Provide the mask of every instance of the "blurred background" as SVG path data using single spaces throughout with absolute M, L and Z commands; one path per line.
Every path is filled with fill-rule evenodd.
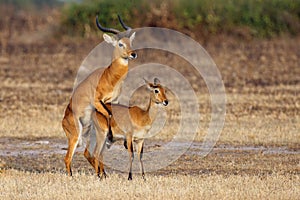
M 174 29 L 185 33 L 196 39 L 206 38 L 212 35 L 224 34 L 228 34 L 247 39 L 254 37 L 263 38 L 267 38 L 285 35 L 296 36 L 300 30 L 300 1 L 290 0 L 216 0 L 212 1 L 208 0 L 155 0 L 151 1 L 143 0 L 131 0 L 127 1 L 119 0 L 53 0 L 49 1 L 45 0 L 0 0 L 1 12 L 0 24 L 2 43 L 6 35 L 8 42 L 21 32 L 37 30 L 41 31 L 45 25 L 53 25 L 49 30 L 56 36 L 60 36 L 64 35 L 71 36 L 92 37 L 98 34 L 94 21 L 97 14 L 104 25 L 118 28 L 117 14 L 121 15 L 125 22 L 129 22 L 132 27 L 156 26 Z
M 1 88 L 0 99 L 1 105 L 0 116 L 3 121 L 0 131 L 0 136 L 23 135 L 65 137 L 60 124 L 64 110 L 72 91 L 77 71 L 83 60 L 94 47 L 102 41 L 102 32 L 98 30 L 95 24 L 95 16 L 98 15 L 104 26 L 121 29 L 117 17 L 117 13 L 121 15 L 125 23 L 134 28 L 150 26 L 170 28 L 181 32 L 191 37 L 197 41 L 206 49 L 218 66 L 226 88 L 227 100 L 227 106 L 226 125 L 223 131 L 221 141 L 231 143 L 243 141 L 247 143 L 289 143 L 300 145 L 294 139 L 299 132 L 300 94 L 300 69 L 299 65 L 300 51 L 300 1 L 296 0 L 186 0 L 128 0 L 78 0 L 74 1 L 52 0 L 0 0 L 0 75 Z M 207 124 L 210 119 L 210 106 L 209 95 L 204 82 L 197 77 L 192 77 L 193 73 L 186 72 L 199 93 L 200 103 L 200 112 L 204 113 L 201 120 Z M 167 54 L 163 63 L 173 66 L 178 65 L 178 61 Z M 33 125 L 32 117 L 39 119 L 39 126 Z M 201 135 L 205 134 L 206 126 L 204 126 Z M 16 121 L 23 125 L 15 127 Z M 44 111 L 51 114 L 45 116 Z M 271 135 L 278 134 L 278 138 Z

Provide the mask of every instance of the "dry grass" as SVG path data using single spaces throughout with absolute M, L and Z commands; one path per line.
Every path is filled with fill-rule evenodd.
M 147 176 L 147 181 L 145 182 L 141 179 L 136 179 L 130 182 L 127 181 L 124 176 L 117 174 L 113 174 L 105 180 L 99 181 L 95 176 L 82 174 L 77 174 L 72 178 L 67 178 L 64 174 L 54 173 L 30 173 L 11 170 L 2 173 L 1 184 L 0 182 L 1 199 L 98 199 L 297 199 L 300 194 L 299 176 L 274 174 L 261 177 L 260 175 L 232 175 L 225 177 L 221 175 L 212 174 L 208 175 L 175 175 L 159 176 L 153 175 Z
M 1 83 L 1 91 L 0 95 L 1 107 L 0 137 L 54 137 L 64 138 L 65 136 L 61 127 L 61 120 L 63 116 L 64 110 L 72 91 L 74 77 L 82 59 L 76 57 L 77 53 L 65 53 L 66 50 L 56 47 L 64 53 L 45 54 L 31 53 L 26 56 L 21 56 L 1 64 L 1 69 L 4 75 L 0 77 Z M 300 98 L 299 94 L 300 88 L 299 84 L 274 84 L 270 81 L 271 86 L 259 86 L 246 85 L 242 87 L 238 85 L 226 87 L 226 99 L 227 97 L 226 114 L 226 120 L 223 131 L 218 141 L 220 143 L 227 143 L 240 145 L 244 144 L 265 145 L 290 145 L 294 146 L 300 143 L 300 137 L 297 137 L 300 129 L 300 119 L 298 114 L 300 110 L 299 104 Z M 204 88 L 197 88 L 200 105 L 200 130 L 197 134 L 195 140 L 202 141 L 207 131 L 208 125 L 210 121 L 210 104 L 208 91 Z M 171 139 L 176 132 L 176 123 L 180 120 L 180 116 L 177 115 L 179 107 L 172 102 L 166 109 L 169 113 L 172 121 L 168 130 L 164 131 L 160 136 L 161 139 Z M 228 69 L 223 69 L 221 64 L 220 70 L 225 76 L 225 83 L 229 82 L 227 73 Z M 26 59 L 26 63 L 22 64 L 24 59 Z M 146 105 L 147 100 L 141 104 Z M 75 56 L 78 60 L 72 60 Z M 55 63 L 50 62 L 54 59 Z M 247 61 L 251 64 L 252 60 Z M 64 63 L 66 60 L 71 61 Z

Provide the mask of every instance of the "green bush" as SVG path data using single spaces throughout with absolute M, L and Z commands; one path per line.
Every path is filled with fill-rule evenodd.
M 267 37 L 287 32 L 294 34 L 299 33 L 300 19 L 300 1 L 296 0 L 213 0 L 215 1 L 207 0 L 188 1 L 186 0 L 176 0 L 175 10 L 178 20 L 183 17 L 185 22 L 191 30 L 192 28 L 200 24 L 210 32 L 231 31 L 237 27 L 249 27 L 254 35 L 261 37 Z
M 79 34 L 83 36 L 91 31 L 96 30 L 95 21 L 95 17 L 97 14 L 103 26 L 106 26 L 121 29 L 120 25 L 116 19 L 118 14 L 121 15 L 124 21 L 132 21 L 134 16 L 129 13 L 133 10 L 134 4 L 138 5 L 139 0 L 132 0 L 128 1 L 120 0 L 86 0 L 81 3 L 74 3 L 66 6 L 63 10 L 63 17 L 61 23 L 62 30 L 67 33 L 71 35 L 75 35 Z
M 194 32 L 205 32 L 211 34 L 215 34 L 223 32 L 229 33 L 233 32 L 238 28 L 245 28 L 245 30 L 250 30 L 250 34 L 259 37 L 271 37 L 285 33 L 296 34 L 300 33 L 300 0 L 168 0 L 162 1 L 156 0 L 152 1 L 144 0 L 132 0 L 128 1 L 122 0 L 85 0 L 81 3 L 72 3 L 63 8 L 63 16 L 61 24 L 62 30 L 67 33 L 73 35 L 79 34 L 83 36 L 87 34 L 92 33 L 96 30 L 95 23 L 95 16 L 99 13 L 99 18 L 104 26 L 108 26 L 116 28 L 121 28 L 117 20 L 117 14 L 120 14 L 125 21 L 138 27 L 149 26 L 160 26 L 176 28 L 178 30 L 187 29 Z M 168 21 L 163 24 L 163 14 L 168 15 Z M 161 4 L 167 4 L 167 8 L 162 7 Z M 148 19 L 148 16 L 153 16 L 152 21 Z M 156 10 L 160 10 L 161 15 L 157 14 Z

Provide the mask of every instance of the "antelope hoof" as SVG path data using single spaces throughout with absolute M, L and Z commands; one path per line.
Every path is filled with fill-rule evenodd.
M 66 173 L 68 177 L 69 176 L 72 177 L 72 170 L 71 169 L 66 171 L 68 172 Z
M 105 172 L 103 174 L 99 176 L 100 181 L 107 178 L 107 176 Z
M 132 180 L 132 175 L 133 174 L 129 173 L 128 180 Z

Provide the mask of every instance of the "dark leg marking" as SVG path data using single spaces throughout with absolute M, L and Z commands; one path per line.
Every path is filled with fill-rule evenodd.
M 113 143 L 113 136 L 111 128 L 110 119 L 112 117 L 112 113 L 111 112 L 107 107 L 101 100 L 100 102 L 105 109 L 109 115 L 108 122 L 108 130 L 109 128 L 107 135 L 108 141 L 111 143 Z
M 132 180 L 132 174 L 133 173 L 129 172 L 128 180 Z
M 126 138 L 124 141 L 124 146 L 127 150 L 128 149 L 127 142 Z
M 110 118 L 112 115 L 111 111 L 109 110 L 105 104 L 101 101 L 100 102 L 105 109 L 109 115 Z
M 131 145 L 131 151 L 133 155 L 133 142 Z

